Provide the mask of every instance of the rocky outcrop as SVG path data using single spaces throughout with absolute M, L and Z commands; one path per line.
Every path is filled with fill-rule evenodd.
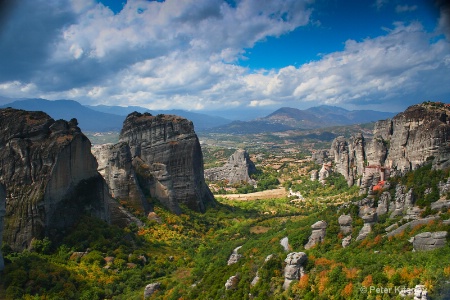
M 400 226 L 396 226 L 396 223 L 390 226 L 385 230 L 388 232 L 386 236 L 389 237 L 397 235 L 401 233 L 405 230 L 409 228 L 413 228 L 419 225 L 424 225 L 429 223 L 430 222 L 435 221 L 441 219 L 437 216 L 432 216 L 423 219 L 415 220 L 409 222 Z
M 139 184 L 135 170 L 133 167 L 133 161 L 128 144 L 123 142 L 114 145 L 110 144 L 95 146 L 92 148 L 92 152 L 97 159 L 99 173 L 103 176 L 109 187 L 110 193 L 116 199 L 124 202 L 138 214 L 148 214 L 152 209 L 151 205 L 147 200 Z
M 335 171 L 343 175 L 347 181 L 349 186 L 353 185 L 358 175 L 363 173 L 364 169 L 365 149 L 365 140 L 362 134 L 357 134 L 348 141 L 342 136 L 335 139 L 332 143 L 330 152 L 332 157 L 334 157 Z
M 242 149 L 237 149 L 235 153 L 230 156 L 227 162 L 224 166 L 220 167 L 213 168 L 205 170 L 205 179 L 212 181 L 226 180 L 230 184 L 236 184 L 244 182 L 254 184 L 254 181 L 250 177 L 250 175 L 256 172 L 256 168 L 254 164 L 250 159 L 249 155 L 246 151 Z
M 0 111 L 0 183 L 4 184 L 6 191 L 6 211 L 4 219 L 3 241 L 17 251 L 24 249 L 30 246 L 32 239 L 41 239 L 45 236 L 55 237 L 64 235 L 66 229 L 71 228 L 79 219 L 82 214 L 90 214 L 109 222 L 121 219 L 122 215 L 114 201 L 110 197 L 104 180 L 97 171 L 97 161 L 91 153 L 91 143 L 78 127 L 75 118 L 68 122 L 63 120 L 55 121 L 43 112 L 30 112 L 7 108 Z
M 133 168 L 142 190 L 148 190 L 151 197 L 155 198 L 174 213 L 181 214 L 181 204 L 192 210 L 204 212 L 208 204 L 214 204 L 214 198 L 204 180 L 203 158 L 198 138 L 190 121 L 181 117 L 170 115 L 161 115 L 153 116 L 147 112 L 143 114 L 135 112 L 126 117 L 120 136 L 120 143 L 126 144 L 129 148 Z M 127 174 L 133 174 L 126 171 L 126 165 L 122 169 L 125 178 L 131 180 Z
M 288 237 L 285 237 L 280 240 L 280 245 L 283 247 L 284 251 L 288 252 L 290 249 L 290 247 Z
M 338 218 L 338 222 L 340 226 L 340 230 L 344 235 L 351 234 L 352 230 L 352 217 L 349 215 L 342 215 Z
M 416 251 L 425 251 L 432 250 L 443 247 L 446 245 L 446 238 L 448 234 L 447 231 L 440 231 L 438 232 L 426 232 L 418 234 L 413 238 L 413 246 Z
M 283 285 L 283 290 L 287 290 L 293 280 L 299 280 L 305 273 L 304 266 L 307 260 L 307 255 L 303 252 L 293 252 L 288 254 L 285 260 L 286 264 L 284 271 L 284 277 L 285 279 Z
M 352 238 L 352 236 L 350 235 L 344 238 L 343 239 L 341 244 L 343 248 L 345 248 L 350 245 Z
M 154 293 L 160 289 L 161 285 L 161 283 L 157 282 L 156 283 L 152 283 L 147 285 L 144 290 L 144 299 L 150 298 Z
M 329 157 L 329 151 L 327 150 L 318 150 L 314 152 L 313 151 L 311 159 L 315 162 L 320 165 L 326 162 L 328 162 L 327 161 Z
M 4 216 L 6 212 L 6 197 L 4 185 L 0 184 L 0 270 L 1 272 L 4 268 L 4 261 L 1 249 L 2 247 L 3 234 L 3 230 Z
M 364 223 L 364 224 L 359 233 L 357 237 L 356 236 L 356 241 L 362 240 L 367 237 L 372 230 L 373 225 L 376 223 L 377 219 L 377 214 L 375 213 L 371 214 L 364 215 L 362 218 Z
M 399 184 L 396 186 L 395 197 L 395 201 L 391 202 L 389 209 L 392 212 L 390 216 L 392 218 L 400 215 L 404 215 L 407 211 L 407 210 L 412 208 L 414 204 L 415 201 L 414 196 L 412 189 L 407 190 L 406 186 L 404 186 Z
M 228 290 L 235 289 L 237 287 L 239 280 L 239 274 L 238 276 L 237 274 L 232 276 L 226 281 L 225 285 L 225 289 Z
M 306 245 L 304 246 L 307 250 L 311 248 L 317 244 L 323 242 L 326 233 L 327 223 L 322 220 L 315 223 L 311 226 L 312 230 L 312 232 Z
M 375 125 L 373 140 L 365 141 L 361 134 L 347 140 L 343 137 L 339 137 L 334 140 L 331 147 L 330 154 L 334 157 L 335 171 L 343 175 L 346 179 L 349 185 L 358 184 L 356 178 L 361 177 L 365 192 L 380 181 L 384 181 L 384 177 L 390 174 L 401 175 L 410 170 L 414 170 L 428 162 L 432 162 L 434 168 L 442 169 L 450 166 L 450 106 L 440 103 L 422 103 L 424 104 L 413 105 L 403 112 L 398 114 L 391 120 L 378 121 Z
M 227 265 L 231 265 L 237 263 L 242 257 L 242 255 L 238 253 L 239 249 L 243 246 L 237 246 L 232 252 L 232 253 L 229 258 L 227 262 Z

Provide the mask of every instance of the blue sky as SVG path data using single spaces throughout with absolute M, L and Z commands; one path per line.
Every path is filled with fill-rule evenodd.
M 450 35 L 449 8 L 444 1 L 372 0 L 242 0 L 238 1 L 206 0 L 129 1 L 95 0 L 19 0 L 16 5 L 2 8 L 0 34 L 0 101 L 19 98 L 72 99 L 88 105 L 138 105 L 153 109 L 182 109 L 204 111 L 234 109 L 270 110 L 285 106 L 304 108 L 325 104 L 339 106 L 350 109 L 374 109 L 388 111 L 401 111 L 410 105 L 428 100 L 450 102 Z

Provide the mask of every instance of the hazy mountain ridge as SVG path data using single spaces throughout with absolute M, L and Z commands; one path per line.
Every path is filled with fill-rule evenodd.
M 76 101 L 72 100 L 57 100 L 35 99 L 21 99 L 0 106 L 0 108 L 4 108 L 8 107 L 32 111 L 43 111 L 51 116 L 54 120 L 61 119 L 69 120 L 75 118 L 78 120 L 79 126 L 83 131 L 96 132 L 118 131 L 122 128 L 123 122 L 128 114 L 135 111 L 140 112 L 149 112 L 153 115 L 162 114 L 178 115 L 192 121 L 196 130 L 200 131 L 228 123 L 232 121 L 221 117 L 181 110 L 167 110 L 151 111 L 143 107 L 135 106 L 122 107 L 120 106 L 108 106 L 104 105 L 94 106 L 83 105 Z
M 395 113 L 375 111 L 371 110 L 356 110 L 350 111 L 343 108 L 333 106 L 321 105 L 323 106 L 314 107 L 303 110 L 287 107 L 283 107 L 264 117 L 249 121 L 235 121 L 229 124 L 213 128 L 207 131 L 211 132 L 235 134 L 250 134 L 268 132 L 279 132 L 297 129 L 316 129 L 330 127 L 374 122 L 380 120 L 395 117 Z

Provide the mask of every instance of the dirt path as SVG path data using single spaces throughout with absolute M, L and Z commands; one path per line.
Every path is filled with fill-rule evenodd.
M 259 192 L 244 194 L 236 194 L 216 195 L 219 197 L 225 198 L 229 200 L 239 200 L 243 201 L 252 200 L 258 200 L 274 198 L 281 198 L 287 196 L 288 191 L 287 193 L 284 188 L 276 188 L 278 189 L 267 190 Z

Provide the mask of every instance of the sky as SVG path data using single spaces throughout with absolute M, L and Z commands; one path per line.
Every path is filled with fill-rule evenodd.
M 276 109 L 280 107 L 306 108 L 326 104 L 352 109 L 371 109 L 394 112 L 402 111 L 411 105 L 429 100 L 450 103 L 450 8 L 444 0 L 433 1 L 417 0 L 186 0 L 149 1 L 144 0 L 20 0 L 0 6 L 0 98 L 15 99 L 19 98 L 70 99 L 89 105 L 140 106 L 155 110 L 180 109 L 199 111 Z

